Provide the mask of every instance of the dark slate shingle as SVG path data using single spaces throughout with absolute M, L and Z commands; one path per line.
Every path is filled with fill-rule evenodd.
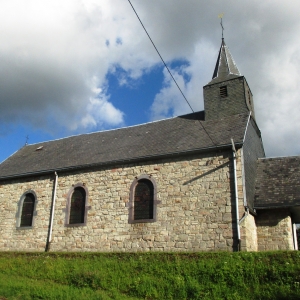
M 235 78 L 240 77 L 241 75 L 236 65 L 230 52 L 228 47 L 226 45 L 224 39 L 222 39 L 222 41 L 219 53 L 214 72 L 212 79 L 208 84 L 208 85 L 222 82 Z
M 204 111 L 199 112 L 164 120 L 125 128 L 80 135 L 52 141 L 32 145 L 28 145 L 22 148 L 6 160 L 0 166 L 0 178 L 9 177 L 52 170 L 60 170 L 70 168 L 118 162 L 177 153 L 182 153 L 212 147 L 230 144 L 230 139 L 233 138 L 236 143 L 242 143 L 248 118 L 245 114 L 233 116 L 225 119 L 209 121 L 203 121 L 204 117 Z M 199 119 L 213 140 L 214 145 L 201 125 Z M 36 150 L 36 148 L 43 146 L 42 150 Z
M 296 157 L 283 157 L 277 158 L 259 159 L 257 165 L 257 173 L 254 206 L 257 209 L 261 208 L 284 207 L 288 207 L 300 205 L 300 156 Z

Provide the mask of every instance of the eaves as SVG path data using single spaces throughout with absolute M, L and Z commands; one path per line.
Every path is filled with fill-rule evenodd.
M 107 166 L 138 162 L 149 161 L 149 160 L 175 157 L 184 156 L 213 151 L 218 151 L 232 149 L 232 143 L 227 144 L 202 148 L 188 150 L 186 151 L 168 153 L 156 155 L 152 155 L 140 157 L 131 158 L 127 159 L 122 159 L 104 162 L 99 162 L 91 164 L 77 165 L 59 168 L 53 169 L 42 170 L 33 172 L 22 173 L 9 175 L 5 176 L 0 176 L 0 181 L 1 181 L 26 177 L 30 177 L 42 175 L 46 175 L 51 174 L 55 172 L 66 172 L 85 169 L 92 169 L 103 166 Z M 235 147 L 238 149 L 242 147 L 244 143 L 240 142 L 239 143 L 235 143 Z

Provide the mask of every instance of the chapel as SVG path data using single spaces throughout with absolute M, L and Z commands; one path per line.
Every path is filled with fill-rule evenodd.
M 266 158 L 260 131 L 256 121 L 253 96 L 245 77 L 241 74 L 223 38 L 212 78 L 203 88 L 204 100 L 204 110 L 171 118 L 130 127 L 79 135 L 25 146 L 12 155 L 0 164 L 0 251 L 95 251 L 99 252 L 176 251 L 241 251 L 298 250 L 295 224 L 300 222 L 300 157 Z

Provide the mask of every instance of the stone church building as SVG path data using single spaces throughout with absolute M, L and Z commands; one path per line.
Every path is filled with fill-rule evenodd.
M 0 251 L 129 251 L 252 251 L 297 249 L 295 223 L 300 222 L 300 157 L 265 158 L 261 134 L 255 119 L 253 96 L 245 78 L 241 75 L 223 39 L 212 79 L 203 89 L 205 110 L 177 117 L 130 127 L 69 137 L 62 139 L 25 146 L 0 164 Z

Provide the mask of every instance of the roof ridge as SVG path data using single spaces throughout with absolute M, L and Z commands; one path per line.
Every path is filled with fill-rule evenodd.
M 100 130 L 92 132 L 86 133 L 76 134 L 64 137 L 46 141 L 43 141 L 31 144 L 27 144 L 26 146 L 23 147 L 27 147 L 41 144 L 46 143 L 57 141 L 70 138 L 87 135 L 90 135 L 100 133 L 115 131 L 124 129 L 131 128 L 135 127 L 142 126 L 159 122 L 170 120 L 181 117 L 196 114 L 201 112 L 203 111 L 198 111 L 196 112 L 195 112 L 183 115 L 175 116 L 167 118 L 156 120 L 144 123 L 138 124 L 122 127 L 115 128 L 104 130 Z M 21 149 L 20 147 L 19 151 Z M 16 153 L 18 151 L 17 149 Z

